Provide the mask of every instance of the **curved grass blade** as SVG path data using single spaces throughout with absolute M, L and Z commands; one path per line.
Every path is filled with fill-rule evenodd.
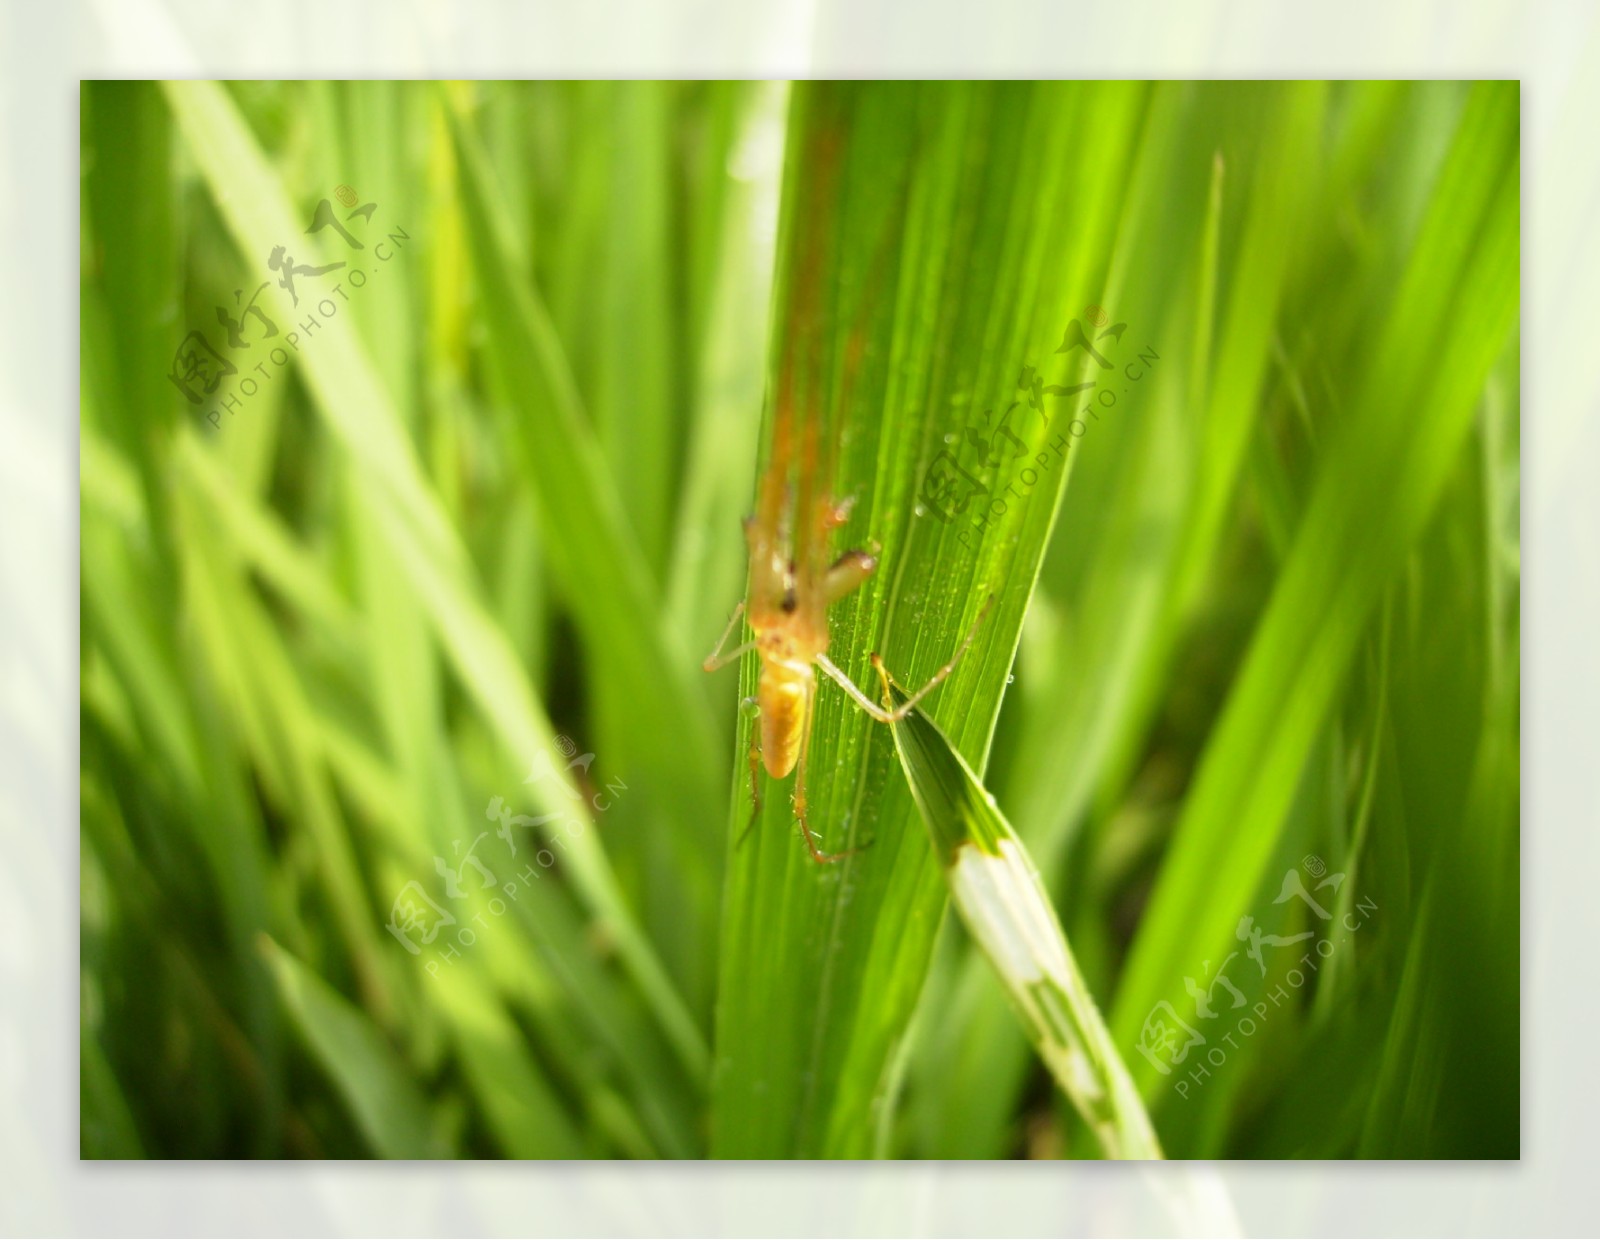
M 954 906 L 1005 989 L 1038 1054 L 1111 1158 L 1161 1159 L 1161 1148 L 1130 1074 L 1079 971 L 1057 917 L 1028 853 L 980 780 L 931 719 L 915 707 L 898 723 L 890 725 L 902 768 L 942 864 Z M 885 704 L 892 709 L 905 701 L 907 696 L 884 675 Z
M 269 937 L 262 934 L 258 943 L 283 1003 L 346 1102 L 375 1152 L 384 1158 L 449 1158 L 453 1153 L 439 1130 L 439 1120 L 407 1070 L 379 1031 L 362 1012 Z

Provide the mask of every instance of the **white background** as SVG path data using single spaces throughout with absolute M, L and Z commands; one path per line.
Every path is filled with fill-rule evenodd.
M 1250 1235 L 1595 1235 L 1600 1229 L 1596 1192 L 1596 966 L 1600 845 L 1600 607 L 1600 242 L 1600 16 L 1591 4 L 1462 1 L 989 3 L 964 7 L 942 0 L 619 3 L 446 3 L 442 0 L 256 0 L 248 4 L 172 0 L 0 1 L 0 761 L 0 1179 L 0 1229 L 16 1234 L 309 1235 L 904 1235 L 1177 1234 L 1204 1227 Z M 1258 1164 L 1149 1168 L 1089 1165 L 172 1164 L 97 1164 L 77 1162 L 77 369 L 78 78 L 85 77 L 585 76 L 1504 77 L 1523 81 L 1523 533 L 1524 537 L 1523 1158 L 1520 1164 Z

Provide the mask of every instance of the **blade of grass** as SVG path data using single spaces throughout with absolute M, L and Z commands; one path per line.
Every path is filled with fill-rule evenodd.
M 901 680 L 917 684 L 948 658 L 993 591 L 995 606 L 933 708 L 969 761 L 981 766 L 1063 475 L 1067 419 L 1019 424 L 1028 437 L 1030 498 L 998 501 L 980 528 L 971 514 L 946 526 L 916 494 L 920 477 L 947 444 L 970 454 L 959 432 L 1014 401 L 1020 363 L 1047 357 L 1060 340 L 1072 294 L 1053 277 L 1064 252 L 1087 263 L 1074 230 L 1100 194 L 1120 191 L 1119 159 L 1086 160 L 1071 138 L 1084 113 L 1074 91 L 1056 86 L 809 86 L 793 92 L 771 369 L 809 332 L 817 332 L 822 355 L 796 357 L 820 403 L 797 411 L 843 445 L 833 492 L 857 500 L 838 547 L 880 542 L 885 568 L 836 610 L 834 658 L 861 685 L 875 645 Z M 768 787 L 763 814 L 743 847 L 733 851 L 725 906 L 712 1148 L 717 1156 L 857 1156 L 870 1153 L 899 1045 L 927 970 L 945 889 L 881 728 L 824 684 L 813 729 L 811 815 L 825 849 L 866 844 L 863 852 L 819 871 L 794 836 L 785 788 Z M 1103 106 L 1112 154 L 1126 147 L 1143 95 L 1137 87 L 1104 86 L 1089 92 Z M 730 818 L 730 842 L 744 829 L 749 804 L 741 779 Z M 815 280 L 816 321 L 796 323 L 794 305 Z M 982 504 L 1021 480 L 990 469 Z M 832 146 L 840 174 L 831 182 L 817 153 Z M 755 660 L 745 660 L 741 692 L 754 693 Z M 800 253 L 794 240 L 802 219 L 811 250 Z M 736 753 L 744 754 L 753 724 L 744 721 Z
M 580 1158 L 589 1154 L 556 1089 L 525 1049 L 523 1034 L 496 997 L 467 982 L 463 973 L 452 971 L 439 984 L 440 1003 L 452 1023 L 460 1049 L 459 1059 L 507 1156 L 520 1159 L 557 1159 Z
M 1045 889 L 1023 845 L 977 776 L 930 719 L 916 708 L 891 728 L 900 764 L 944 870 L 955 907 L 1005 989 L 1028 1036 L 1060 1088 L 1069 1097 L 1110 1158 L 1160 1159 L 1161 1149 L 1133 1081 L 1082 978 Z M 890 710 L 901 705 L 908 696 L 884 678 L 884 703 Z
M 451 1158 L 451 1147 L 440 1130 L 438 1119 L 389 1044 L 367 1018 L 307 967 L 264 935 L 259 945 L 285 1007 L 343 1097 L 375 1153 L 388 1158 Z

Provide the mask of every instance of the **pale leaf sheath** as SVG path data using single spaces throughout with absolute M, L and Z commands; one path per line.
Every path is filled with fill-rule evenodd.
M 1039 1055 L 1111 1158 L 1161 1159 L 1160 1146 L 1132 1079 L 1078 970 L 1057 917 L 1028 854 L 971 768 L 926 715 L 915 709 L 892 728 L 901 763 L 916 802 L 942 860 L 956 909 L 1004 986 Z M 897 705 L 905 696 L 886 682 L 886 698 Z

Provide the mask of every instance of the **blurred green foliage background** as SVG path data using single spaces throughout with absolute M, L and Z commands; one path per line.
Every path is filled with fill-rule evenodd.
M 101 83 L 82 87 L 81 1144 L 84 1157 L 1095 1157 L 1095 1147 L 1033 1058 L 996 984 L 954 920 L 884 734 L 825 688 L 815 745 L 824 843 L 867 842 L 858 860 L 819 870 L 789 828 L 786 790 L 773 787 L 751 841 L 734 848 L 749 811 L 741 688 L 698 670 L 745 582 L 738 518 L 750 507 L 774 374 L 804 341 L 816 416 L 839 447 L 837 493 L 859 499 L 839 546 L 882 541 L 885 567 L 840 616 L 833 657 L 862 683 L 874 648 L 911 684 L 946 658 L 987 590 L 1001 601 L 972 655 L 932 705 L 1030 848 L 1170 1157 L 1516 1157 L 1519 1147 L 1519 627 L 1518 94 L 1514 84 Z M 982 528 L 941 523 L 927 479 L 945 449 L 988 494 L 1005 478 L 969 440 L 979 410 L 1018 409 L 1030 452 L 1071 437 L 1036 497 Z M 1056 344 L 1104 307 L 1119 367 L 1152 352 L 1135 393 L 1072 430 L 1073 400 L 1027 386 L 1024 365 L 1065 388 Z M 1178 1063 L 1151 1016 L 1204 1037 Z M 809 310 L 793 293 L 808 271 L 828 292 Z M 816 134 L 837 134 L 844 155 L 824 170 Z

